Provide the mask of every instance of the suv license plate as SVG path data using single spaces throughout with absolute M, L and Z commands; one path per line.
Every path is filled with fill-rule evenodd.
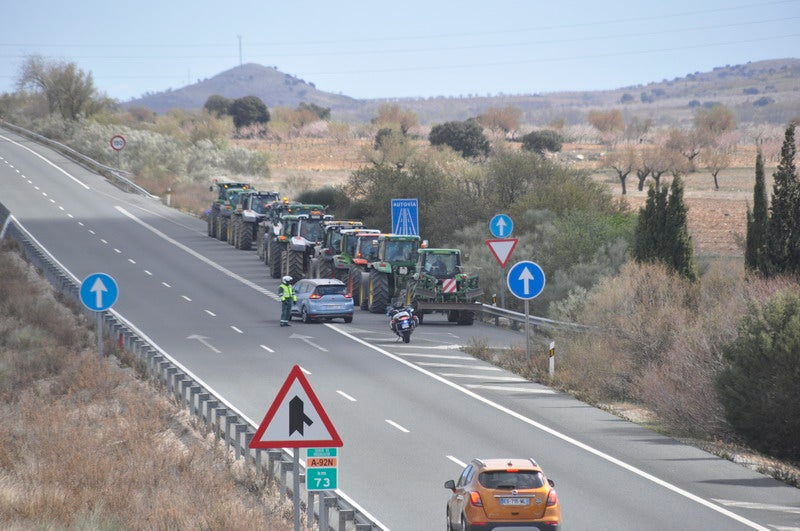
M 500 504 L 502 505 L 519 506 L 524 505 L 528 505 L 530 500 L 527 498 L 500 498 Z

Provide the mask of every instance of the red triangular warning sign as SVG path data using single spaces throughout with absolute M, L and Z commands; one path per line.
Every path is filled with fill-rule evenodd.
M 507 238 L 505 239 L 493 239 L 485 240 L 491 251 L 502 268 L 505 267 L 519 240 L 515 238 Z
M 295 365 L 277 395 L 251 441 L 249 447 L 257 449 L 284 448 L 342 447 L 343 443 L 299 366 Z

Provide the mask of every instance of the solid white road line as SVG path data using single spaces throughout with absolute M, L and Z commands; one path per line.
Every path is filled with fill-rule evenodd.
M 439 373 L 442 377 L 465 378 L 481 379 L 490 380 L 500 381 L 519 382 L 526 382 L 529 380 L 519 377 L 493 376 L 483 375 L 477 375 L 454 373 Z
M 487 371 L 501 371 L 503 370 L 497 367 L 485 366 L 474 365 L 454 364 L 446 363 L 424 362 L 417 362 L 418 365 L 427 367 L 450 368 L 459 368 L 472 370 Z
M 464 468 L 466 467 L 466 464 L 455 457 L 450 455 L 445 456 L 450 460 L 458 465 L 459 467 Z
M 534 388 L 497 386 L 477 384 L 465 384 L 465 387 L 472 389 L 482 389 L 502 391 L 520 392 L 542 394 L 556 394 L 552 389 L 542 388 L 538 389 Z

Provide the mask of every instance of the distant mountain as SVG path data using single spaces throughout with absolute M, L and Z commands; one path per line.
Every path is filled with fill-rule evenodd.
M 258 96 L 269 108 L 278 107 L 297 107 L 301 102 L 312 103 L 325 108 L 338 108 L 347 109 L 359 106 L 358 100 L 348 97 L 317 90 L 313 84 L 281 72 L 274 68 L 249 63 L 223 72 L 213 77 L 179 89 L 147 94 L 142 97 L 125 102 L 122 107 L 139 106 L 147 108 L 155 112 L 162 113 L 174 108 L 194 110 L 203 108 L 209 96 L 216 94 L 232 99 L 248 96 Z
M 786 58 L 717 67 L 708 72 L 694 72 L 681 77 L 611 90 L 483 96 L 476 95 L 361 100 L 317 90 L 314 84 L 281 72 L 275 68 L 250 63 L 230 69 L 213 77 L 179 89 L 150 94 L 124 103 L 124 107 L 143 106 L 161 114 L 173 108 L 193 110 L 202 108 L 209 96 L 216 94 L 231 99 L 252 95 L 259 97 L 269 107 L 297 107 L 302 101 L 331 109 L 333 120 L 365 123 L 375 116 L 380 105 L 390 103 L 415 112 L 421 124 L 432 124 L 475 117 L 492 107 L 514 106 L 523 111 L 522 124 L 541 126 L 554 122 L 569 124 L 585 124 L 588 110 L 616 108 L 622 110 L 627 122 L 631 119 L 651 120 L 656 124 L 677 125 L 691 123 L 695 107 L 721 103 L 736 111 L 739 122 L 784 124 L 800 116 L 800 59 Z

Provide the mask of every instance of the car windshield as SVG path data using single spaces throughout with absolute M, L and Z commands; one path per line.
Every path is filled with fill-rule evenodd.
M 342 295 L 346 293 L 346 287 L 343 285 L 330 285 L 326 286 L 318 286 L 316 289 L 316 293 L 321 296 L 330 295 Z
M 517 470 L 513 471 L 505 470 L 497 470 L 495 471 L 486 471 L 481 473 L 478 478 L 479 483 L 486 488 L 503 490 L 524 489 L 533 489 L 542 487 L 544 484 L 544 478 L 541 472 L 530 470 Z

